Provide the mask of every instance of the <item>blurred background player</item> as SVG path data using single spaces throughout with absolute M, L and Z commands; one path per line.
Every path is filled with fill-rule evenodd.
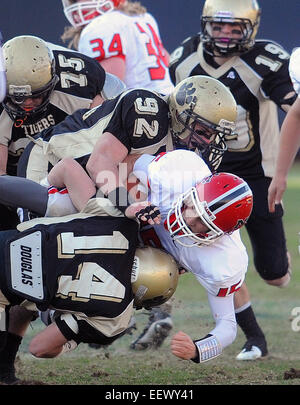
M 64 41 L 71 39 L 70 46 L 95 59 L 109 72 L 114 74 L 124 81 L 128 88 L 144 88 L 154 90 L 164 94 L 169 94 L 173 87 L 168 70 L 169 56 L 163 45 L 156 20 L 139 2 L 133 2 L 125 0 L 96 0 L 92 1 L 80 0 L 62 0 L 65 16 L 73 27 L 68 27 L 62 37 Z
M 64 13 L 71 26 L 66 28 L 62 38 L 65 42 L 69 40 L 69 46 L 74 48 L 98 61 L 106 71 L 118 76 L 125 83 L 128 88 L 143 88 L 156 91 L 162 94 L 168 94 L 173 90 L 173 85 L 170 79 L 168 67 L 169 61 L 169 55 L 164 47 L 161 39 L 158 25 L 155 19 L 140 2 L 133 2 L 125 0 L 62 0 Z M 154 336 L 149 338 L 149 347 L 159 347 L 168 335 L 172 327 L 171 310 L 171 302 L 161 308 L 157 308 L 149 314 L 149 325 L 153 325 L 150 332 Z M 133 330 L 137 327 L 133 318 L 132 325 Z M 131 348 L 136 349 L 136 345 L 132 343 Z M 146 344 L 141 348 L 146 349 Z M 155 342 L 151 342 L 155 337 Z
M 288 172 L 292 165 L 300 146 L 300 48 L 296 48 L 292 53 L 289 64 L 289 72 L 295 90 L 298 96 L 292 107 L 288 112 L 282 124 L 281 131 L 280 141 L 276 166 L 276 171 L 269 188 L 269 193 L 268 197 L 269 201 L 269 211 L 274 213 L 276 205 L 281 204 L 282 197 L 286 188 Z
M 256 0 L 205 0 L 201 20 L 201 33 L 187 39 L 173 52 L 171 57 L 170 72 L 173 83 L 177 83 L 189 76 L 198 75 L 207 75 L 218 79 L 232 91 L 238 105 L 238 116 L 236 128 L 237 137 L 227 141 L 228 149 L 225 153 L 218 170 L 236 174 L 246 180 L 252 190 L 254 198 L 254 209 L 246 226 L 252 246 L 255 266 L 262 279 L 272 286 L 285 287 L 290 281 L 290 266 L 282 220 L 283 212 L 282 204 L 278 204 L 274 213 L 269 213 L 267 194 L 269 185 L 274 174 L 275 161 L 279 138 L 279 129 L 277 113 L 277 106 L 286 112 L 295 101 L 295 93 L 288 72 L 289 55 L 280 45 L 270 40 L 255 40 L 260 21 L 261 11 Z M 254 360 L 268 353 L 266 339 L 257 322 L 251 306 L 250 296 L 245 283 L 235 296 L 237 322 L 245 334 L 247 340 L 241 352 L 237 355 L 237 360 Z

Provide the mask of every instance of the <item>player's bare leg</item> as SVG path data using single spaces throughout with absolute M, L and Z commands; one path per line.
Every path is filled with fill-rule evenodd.
M 89 199 L 96 194 L 96 188 L 94 183 L 84 170 L 80 165 L 80 164 L 73 159 L 69 158 L 63 159 L 54 166 L 48 175 L 48 182 L 55 187 L 60 188 L 66 187 L 73 204 L 80 212 L 83 209 Z

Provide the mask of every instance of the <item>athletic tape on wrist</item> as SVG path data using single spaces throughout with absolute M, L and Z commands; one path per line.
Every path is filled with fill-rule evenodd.
M 194 341 L 198 351 L 199 357 L 192 359 L 195 362 L 200 363 L 205 362 L 212 359 L 217 357 L 218 356 L 222 353 L 222 348 L 216 337 L 212 335 L 209 336 L 199 340 Z

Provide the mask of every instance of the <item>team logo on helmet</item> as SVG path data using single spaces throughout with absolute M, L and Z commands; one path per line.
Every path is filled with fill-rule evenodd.
M 196 103 L 197 101 L 197 97 L 193 94 L 196 92 L 196 88 L 193 85 L 193 83 L 184 83 L 179 89 L 176 95 L 176 101 L 181 107 L 185 104 L 191 105 L 190 104 L 192 103 Z

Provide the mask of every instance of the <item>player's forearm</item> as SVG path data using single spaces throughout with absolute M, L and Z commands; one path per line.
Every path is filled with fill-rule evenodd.
M 119 175 L 119 164 L 125 159 L 128 154 L 127 148 L 111 133 L 105 132 L 100 138 L 95 147 L 87 163 L 86 168 L 91 178 L 99 189 L 106 195 L 118 187 L 123 186 L 121 177 Z
M 212 314 L 213 314 L 216 323 L 214 329 L 208 333 L 215 336 L 217 340 L 223 349 L 233 343 L 236 337 L 237 331 L 237 327 L 234 309 L 233 293 L 225 297 L 218 297 L 208 294 L 208 298 Z
M 300 146 L 300 99 L 298 98 L 293 106 L 286 116 L 281 129 L 281 135 L 278 154 L 276 168 L 275 176 L 281 178 L 287 177 L 287 175 L 293 163 L 298 150 Z

